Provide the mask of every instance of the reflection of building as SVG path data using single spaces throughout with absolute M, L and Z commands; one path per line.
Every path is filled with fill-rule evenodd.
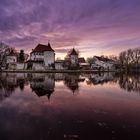
M 31 87 L 31 88 L 39 97 L 42 96 L 47 95 L 48 99 L 49 99 L 51 95 L 54 91 L 55 83 L 54 79 L 54 75 L 48 74 L 49 75 L 39 74 L 32 74 Z
M 93 73 L 95 74 L 91 74 L 89 80 L 90 81 L 87 81 L 88 84 L 91 83 L 95 85 L 106 83 L 110 81 L 113 81 L 114 79 L 113 75 L 111 74 L 113 73 L 99 73 L 97 74 Z
M 66 74 L 65 77 L 65 81 L 64 82 L 67 87 L 74 93 L 75 92 L 79 89 L 79 83 L 78 85 L 79 79 L 79 75 L 78 74 L 74 75 L 76 74 Z
M 135 92 L 140 93 L 140 76 L 138 75 L 118 75 L 114 73 L 108 73 L 110 72 L 106 73 L 82 74 L 80 76 L 79 74 L 59 73 L 52 74 L 38 73 L 17 73 L 19 74 L 13 73 L 1 73 L 0 76 L 0 100 L 3 100 L 8 97 L 15 92 L 20 91 L 16 89 L 24 90 L 30 83 L 30 88 L 35 92 L 37 96 L 47 96 L 49 99 L 50 97 L 54 91 L 55 85 L 55 81 L 60 81 L 61 85 L 64 81 L 65 86 L 74 93 L 78 91 L 80 86 L 84 81 L 83 85 L 87 84 L 90 85 L 102 85 L 109 82 L 109 84 L 114 83 L 115 83 L 119 84 L 120 88 L 121 88 L 130 92 Z
M 65 79 L 65 77 L 64 73 L 55 73 L 55 81 L 61 81 Z
M 46 45 L 38 44 L 34 50 L 33 48 L 33 52 L 32 50 L 30 58 L 31 60 L 28 62 L 32 63 L 32 69 L 36 70 L 40 69 L 38 70 L 48 69 L 52 69 L 54 68 L 55 56 L 54 50 L 52 49 L 50 43 L 47 44 L 49 45 Z

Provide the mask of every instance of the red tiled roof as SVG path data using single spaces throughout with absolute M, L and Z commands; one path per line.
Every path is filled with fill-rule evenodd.
M 47 44 L 49 45 L 38 44 L 36 47 L 32 52 L 32 53 L 35 52 L 40 52 L 49 51 L 53 51 L 54 53 L 54 51 L 51 47 L 50 43 Z
M 82 58 L 78 58 L 78 62 L 81 63 L 86 63 L 85 59 L 83 58 L 85 57 L 80 57 Z

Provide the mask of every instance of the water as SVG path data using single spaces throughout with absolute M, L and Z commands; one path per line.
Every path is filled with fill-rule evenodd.
M 140 126 L 140 75 L 118 75 L 114 73 L 86 74 L 64 74 L 60 73 L 52 74 L 27 74 L 1 73 L 0 76 L 0 139 L 3 140 L 51 140 L 60 140 L 64 139 L 69 140 L 73 140 L 77 139 L 80 140 L 102 140 L 117 139 L 121 140 L 128 139 L 140 139 L 140 132 L 139 134 Z

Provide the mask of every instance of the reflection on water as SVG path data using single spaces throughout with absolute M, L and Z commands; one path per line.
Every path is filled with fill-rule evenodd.
M 119 78 L 119 83 L 120 87 L 128 91 L 129 92 L 133 91 L 138 92 L 140 92 L 140 76 L 138 75 L 121 75 Z
M 106 84 L 107 83 L 115 83 L 119 85 L 120 87 L 121 88 L 126 90 L 129 92 L 133 91 L 139 93 L 140 93 L 140 76 L 138 75 L 126 75 L 124 74 L 118 75 L 114 73 L 108 73 L 80 74 L 74 74 L 62 73 L 50 74 L 46 74 L 32 73 L 34 74 L 28 73 L 30 74 L 22 73 L 18 74 L 12 73 L 1 73 L 0 78 L 0 98 L 1 100 L 6 97 L 8 97 L 14 92 L 16 88 L 19 88 L 21 91 L 24 90 L 24 86 L 30 85 L 30 87 L 34 93 L 40 97 L 41 96 L 47 96 L 48 98 L 48 100 L 53 93 L 55 89 L 55 82 L 58 82 L 63 81 L 63 86 L 66 86 L 70 91 L 71 89 L 72 93 L 78 92 L 79 88 L 79 84 L 83 82 L 84 84 L 89 85 L 93 85 L 93 86 Z
M 30 83 L 32 91 L 33 91 L 39 96 L 45 96 L 45 94 L 48 98 L 49 100 L 51 95 L 54 91 L 55 85 L 55 76 L 51 74 L 45 76 L 43 75 L 34 74 L 30 74 L 31 79 L 29 80 L 31 80 Z
M 96 85 L 101 84 L 101 85 L 105 83 L 112 82 L 117 82 L 117 80 L 114 73 L 100 73 L 98 74 L 91 74 L 89 78 L 89 82 L 88 80 L 87 84 L 91 84 Z
M 78 74 L 73 75 L 75 74 L 68 74 L 66 75 L 65 76 L 64 83 L 73 93 L 77 91 L 78 91 L 79 87 L 78 83 L 80 82 L 80 75 Z
M 140 126 L 140 109 L 140 75 L 132 75 L 109 73 L 80 74 L 56 73 L 57 74 L 30 73 L 0 73 L 0 134 L 2 139 L 18 139 L 29 139 L 40 140 L 49 139 L 53 140 L 58 139 L 124 139 L 129 139 L 137 137 L 140 138 L 139 132 Z

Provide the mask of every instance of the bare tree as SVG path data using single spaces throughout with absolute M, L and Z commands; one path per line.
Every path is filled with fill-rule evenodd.
M 87 61 L 90 65 L 95 62 L 95 61 L 94 57 L 89 57 L 88 56 Z
M 133 55 L 133 60 L 135 64 L 136 64 L 140 63 L 140 48 L 138 49 L 139 48 L 135 49 L 134 48 Z
M 140 48 L 136 48 L 138 49 L 129 49 L 126 51 L 121 52 L 119 56 L 119 59 L 122 66 L 124 66 L 128 71 L 129 67 L 131 70 L 131 67 L 136 66 L 136 68 L 139 63 L 140 65 Z
M 113 60 L 118 60 L 118 57 L 114 55 L 111 55 L 107 57 L 110 59 Z
M 2 66 L 6 67 L 6 57 L 9 53 L 10 54 L 11 51 L 15 51 L 15 49 L 14 48 L 10 48 L 9 46 L 2 42 L 0 44 L 0 70 Z

